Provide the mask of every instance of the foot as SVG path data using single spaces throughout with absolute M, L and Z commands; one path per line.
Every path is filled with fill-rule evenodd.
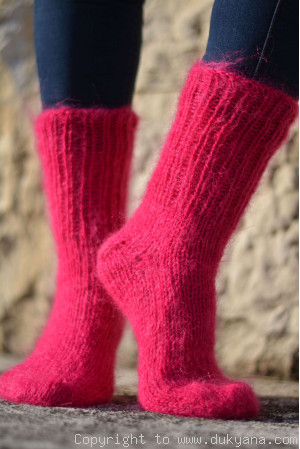
M 44 172 L 44 182 L 58 255 L 57 291 L 52 312 L 47 326 L 34 351 L 28 359 L 0 377 L 0 398 L 15 402 L 46 406 L 84 406 L 109 402 L 113 393 L 115 353 L 122 334 L 124 319 L 101 286 L 95 272 L 97 247 L 106 236 L 120 227 L 124 222 L 128 174 L 132 151 L 133 137 L 136 125 L 136 116 L 128 107 L 113 110 L 68 108 L 58 108 L 44 111 L 38 119 L 36 128 L 41 159 Z
M 89 406 L 109 402 L 113 394 L 114 382 L 114 374 L 115 352 L 120 339 L 123 326 L 123 319 L 110 302 L 105 292 L 99 288 L 85 290 L 85 294 L 93 304 L 93 313 L 86 313 L 82 310 L 72 311 L 70 307 L 62 311 L 59 300 L 52 312 L 51 317 L 45 330 L 34 351 L 25 361 L 3 374 L 0 378 L 0 398 L 12 402 L 43 406 Z M 78 294 L 75 300 L 75 291 L 68 293 L 64 290 L 64 299 L 68 294 L 68 300 L 70 304 L 79 300 L 83 301 L 84 297 Z M 98 299 L 98 305 L 94 299 Z
M 215 294 L 215 278 L 224 249 L 256 187 L 269 160 L 287 135 L 288 130 L 297 113 L 297 105 L 294 100 L 281 92 L 235 74 L 197 62 L 189 74 L 178 104 L 178 111 L 141 205 L 126 225 L 103 244 L 98 256 L 98 274 L 105 288 L 131 322 L 136 335 L 139 348 L 139 400 L 146 410 L 177 415 L 227 419 L 254 418 L 258 412 L 258 401 L 248 384 L 227 379 L 218 368 L 214 355 L 216 305 Z
M 227 379 L 221 372 L 214 358 L 215 303 L 214 280 L 211 274 L 211 267 L 200 267 L 194 259 L 186 242 L 187 235 L 182 235 L 180 244 L 174 240 L 179 237 L 179 224 L 157 211 L 144 210 L 143 204 L 132 219 L 118 232 L 104 243 L 98 255 L 98 273 L 103 284 L 109 293 L 132 324 L 137 339 L 139 350 L 139 401 L 144 410 L 182 416 L 194 416 L 207 418 L 238 419 L 256 417 L 258 412 L 258 402 L 250 387 L 245 383 Z M 176 236 L 171 237 L 172 230 L 176 230 Z

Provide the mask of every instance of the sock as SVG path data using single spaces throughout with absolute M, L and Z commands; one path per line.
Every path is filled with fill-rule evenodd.
M 228 379 L 220 370 L 214 357 L 216 303 L 215 294 L 215 279 L 219 263 L 226 244 L 237 224 L 270 158 L 285 138 L 297 111 L 297 103 L 284 93 L 233 73 L 227 73 L 225 68 L 197 62 L 190 72 L 178 104 L 178 110 L 158 163 L 140 206 L 124 227 L 105 241 L 98 254 L 98 274 L 106 289 L 132 324 L 139 346 L 139 401 L 144 409 L 165 414 L 211 418 L 234 419 L 255 417 L 258 412 L 258 402 L 250 387 L 243 382 Z
M 113 391 L 115 353 L 123 328 L 123 318 L 101 286 L 95 273 L 96 249 L 106 236 L 117 229 L 124 223 L 128 176 L 130 165 L 134 135 L 137 119 L 134 113 L 127 107 L 112 110 L 96 109 L 77 109 L 64 107 L 56 109 L 48 109 L 38 117 L 36 125 L 37 140 L 44 173 L 44 182 L 58 255 L 57 290 L 52 312 L 45 330 L 32 353 L 27 360 L 0 377 L 0 397 L 9 401 L 47 406 L 79 406 L 95 404 L 110 401 Z

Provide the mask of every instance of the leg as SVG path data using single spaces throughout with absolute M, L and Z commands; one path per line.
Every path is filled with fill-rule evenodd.
M 258 415 L 258 401 L 247 384 L 226 378 L 219 369 L 214 354 L 216 309 L 215 278 L 224 249 L 258 184 L 267 163 L 286 137 L 290 126 L 297 113 L 297 105 L 294 99 L 284 92 L 240 74 L 228 64 L 219 64 L 217 59 L 211 63 L 196 62 L 189 74 L 179 100 L 177 114 L 162 151 L 161 156 L 140 206 L 124 227 L 105 241 L 98 254 L 98 274 L 107 290 L 129 319 L 136 334 L 139 348 L 139 401 L 146 410 L 177 415 L 229 419 L 249 418 Z M 240 41 L 251 11 L 237 8 L 239 12 L 244 11 L 244 27 L 235 29 L 226 19 L 227 4 L 252 5 L 253 0 L 238 2 L 218 1 L 226 29 L 221 31 L 227 37 L 234 30 L 232 42 Z M 231 40 L 225 38 L 222 55 L 227 53 L 225 44 Z M 211 32 L 219 31 L 213 25 Z M 214 36 L 210 35 L 210 42 L 215 41 Z
M 44 176 L 44 183 L 58 255 L 57 290 L 51 315 L 44 332 L 30 357 L 0 378 L 0 397 L 11 401 L 41 405 L 88 405 L 106 402 L 111 398 L 113 389 L 115 354 L 122 333 L 124 320 L 96 278 L 96 248 L 107 235 L 116 230 L 124 223 L 128 178 L 137 118 L 129 106 L 135 79 L 140 41 L 141 11 L 142 3 L 122 0 L 35 0 L 35 39 L 44 111 L 37 119 L 36 132 Z M 127 52 L 125 42 L 133 44 Z
M 206 51 L 203 60 L 207 62 L 231 62 L 233 69 L 240 71 L 244 76 L 264 82 L 284 91 L 298 99 L 299 67 L 298 61 L 299 49 L 299 0 L 269 0 L 265 2 L 258 0 L 245 0 L 238 2 L 234 0 L 216 0 L 213 8 L 210 26 L 210 33 Z
M 131 104 L 138 64 L 141 44 L 143 0 L 35 0 L 35 45 L 42 100 L 44 107 L 54 107 L 58 105 L 70 105 L 82 107 L 101 106 L 112 108 Z

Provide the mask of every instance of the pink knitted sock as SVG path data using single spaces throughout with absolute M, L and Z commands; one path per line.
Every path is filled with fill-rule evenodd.
M 270 158 L 285 138 L 297 111 L 296 102 L 282 92 L 232 73 L 197 62 L 191 70 L 180 98 L 176 118 L 168 136 L 159 162 L 140 206 L 126 225 L 103 244 L 98 257 L 98 274 L 106 289 L 129 319 L 135 332 L 139 348 L 139 401 L 146 410 L 177 415 L 228 419 L 251 418 L 258 414 L 258 401 L 247 384 L 226 378 L 217 366 L 214 354 L 216 301 L 215 296 L 215 277 L 224 248 L 236 226 Z
M 124 223 L 127 186 L 134 136 L 137 120 L 135 114 L 127 107 L 112 110 L 64 108 L 43 111 L 37 121 L 36 132 L 44 173 L 45 188 L 48 199 L 53 231 L 57 246 L 58 258 L 57 292 L 52 312 L 47 326 L 34 351 L 26 361 L 7 372 L 0 379 L 0 397 L 11 401 L 31 404 L 59 406 L 68 405 L 88 405 L 109 401 L 113 391 L 113 373 L 116 349 L 123 329 L 123 318 L 101 286 L 95 274 L 96 250 L 107 234 L 115 231 Z

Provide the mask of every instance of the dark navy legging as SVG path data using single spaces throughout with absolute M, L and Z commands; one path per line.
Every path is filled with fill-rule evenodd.
M 294 97 L 298 98 L 299 66 L 299 0 L 216 0 L 212 12 L 209 37 L 204 60 L 209 61 L 235 61 L 235 67 L 248 77 L 263 81 L 285 91 Z
M 80 107 L 99 106 L 111 108 L 131 104 L 139 61 L 142 38 L 143 10 L 144 0 L 35 0 L 34 13 L 36 55 L 43 107 L 54 107 L 58 105 L 71 105 Z M 230 67 L 249 77 L 269 84 L 298 98 L 298 29 L 299 5 L 298 0 L 215 0 L 211 20 L 209 37 L 204 61 L 225 61 L 233 63 Z

